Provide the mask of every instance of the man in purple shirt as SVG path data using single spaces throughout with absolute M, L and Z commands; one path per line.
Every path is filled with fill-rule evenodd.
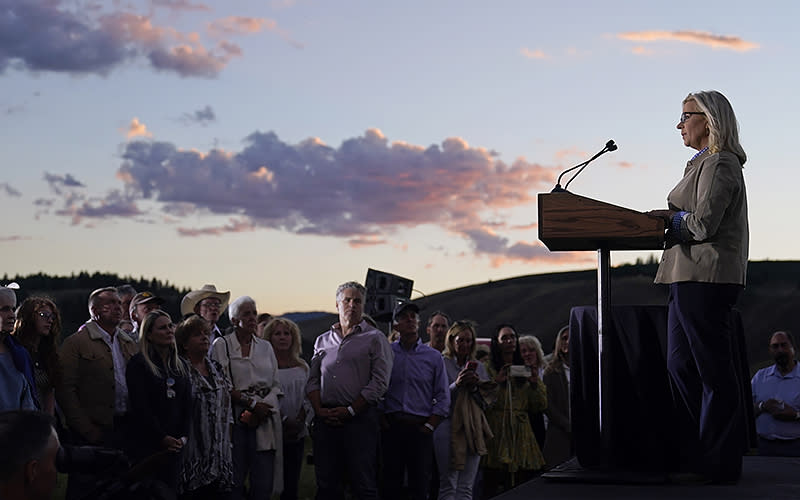
M 393 326 L 400 336 L 391 346 L 394 356 L 394 360 L 389 387 L 385 395 L 382 440 L 384 459 L 384 475 L 385 499 L 401 499 L 403 480 L 407 473 L 409 495 L 412 500 L 427 500 L 432 467 L 433 447 L 433 432 L 440 421 L 448 416 L 450 405 L 449 383 L 440 351 L 423 344 L 418 334 L 419 322 L 419 308 L 414 302 L 402 302 L 396 307 L 393 314 Z
M 306 391 L 315 412 L 313 443 L 317 489 L 317 500 L 342 499 L 344 478 L 349 478 L 354 495 L 360 499 L 378 499 L 376 479 L 379 423 L 376 407 L 387 388 L 392 367 L 392 351 L 384 334 L 362 319 L 366 293 L 365 287 L 355 282 L 348 282 L 339 286 L 336 293 L 336 304 L 340 321 L 316 339 Z

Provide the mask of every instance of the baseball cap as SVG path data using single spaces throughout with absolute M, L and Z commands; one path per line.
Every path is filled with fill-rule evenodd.
M 137 305 L 142 304 L 154 302 L 159 305 L 164 303 L 165 300 L 155 295 L 151 292 L 145 291 L 136 294 L 131 300 L 129 308 L 129 312 L 134 311 Z
M 410 309 L 419 314 L 420 309 L 418 305 L 412 301 L 405 301 L 405 300 L 398 303 L 395 307 L 392 317 L 392 321 L 395 322 L 397 317 L 398 316 L 408 309 Z

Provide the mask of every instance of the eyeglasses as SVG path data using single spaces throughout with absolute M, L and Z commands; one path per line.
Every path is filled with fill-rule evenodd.
M 202 307 L 219 309 L 221 307 L 221 303 L 220 301 L 212 300 L 205 300 L 201 302 L 200 303 L 201 308 Z
M 704 113 L 702 112 L 683 112 L 680 117 L 679 122 L 679 123 L 683 123 L 691 117 L 691 115 L 704 115 Z
M 45 311 L 41 311 L 37 312 L 38 316 L 46 320 L 55 320 L 56 317 L 55 314 Z

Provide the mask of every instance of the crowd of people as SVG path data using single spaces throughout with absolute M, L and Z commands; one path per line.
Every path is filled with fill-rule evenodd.
M 182 318 L 177 322 L 161 308 L 165 301 L 150 291 L 137 292 L 129 286 L 99 288 L 88 299 L 89 320 L 58 345 L 62 333 L 59 308 L 50 298 L 31 296 L 18 305 L 14 289 L 0 286 L 0 410 L 46 416 L 61 446 L 120 451 L 130 464 L 120 481 L 156 480 L 168 498 L 297 498 L 300 473 L 305 463 L 306 438 L 311 436 L 318 499 L 342 498 L 346 491 L 358 498 L 462 499 L 491 497 L 570 457 L 568 328 L 558 334 L 555 351 L 546 358 L 538 338 L 518 335 L 512 324 L 496 328 L 486 360 L 480 361 L 476 325 L 468 320 L 452 321 L 443 310 L 427 315 L 428 344 L 422 341 L 419 306 L 411 301 L 399 303 L 392 317 L 389 337 L 363 312 L 367 292 L 361 284 L 349 281 L 335 290 L 339 321 L 317 338 L 310 364 L 301 357 L 302 336 L 298 325 L 287 318 L 259 315 L 255 301 L 246 295 L 230 301 L 230 294 L 208 285 L 187 294 L 181 302 Z M 67 499 L 95 498 L 111 479 L 102 467 L 85 467 L 68 471 Z M 226 310 L 232 326 L 223 331 L 217 323 Z M 548 379 L 554 379 L 554 391 L 545 386 Z

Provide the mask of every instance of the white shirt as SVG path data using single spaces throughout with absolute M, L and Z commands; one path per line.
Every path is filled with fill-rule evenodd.
M 121 349 L 120 342 L 117 335 L 112 336 L 96 323 L 97 327 L 102 336 L 102 338 L 111 349 L 113 366 L 114 366 L 115 390 L 115 415 L 123 415 L 127 412 L 128 400 L 128 393 L 125 375 L 126 362 Z

